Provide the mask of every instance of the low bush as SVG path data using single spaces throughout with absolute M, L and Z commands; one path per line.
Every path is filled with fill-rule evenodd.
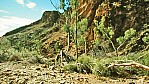
M 79 72 L 84 73 L 92 73 L 92 70 L 94 66 L 94 64 L 95 60 L 94 62 L 95 58 L 94 60 L 91 56 L 83 55 L 79 57 L 78 60 L 78 68 L 77 68 Z
M 92 72 L 93 72 L 93 74 L 100 76 L 105 76 L 109 75 L 109 71 L 106 65 L 108 64 L 103 61 L 105 60 L 99 60 L 99 58 L 96 62 Z M 107 60 L 106 62 L 108 62 Z
M 64 70 L 72 72 L 86 73 L 92 73 L 92 70 L 94 65 L 93 58 L 89 56 L 83 55 L 84 56 L 80 56 L 78 59 L 78 63 L 77 63 L 74 61 L 71 62 L 65 65 L 64 64 L 64 68 L 63 66 Z
M 1 53 L 0 54 L 0 63 L 7 61 L 8 61 L 9 56 L 7 54 Z
M 33 57 L 32 55 L 30 59 L 29 57 L 29 62 L 33 64 L 38 63 L 44 64 L 45 62 L 46 61 L 42 60 L 43 56 L 39 55 L 33 55 Z
M 10 48 L 6 50 L 0 50 L 0 62 L 11 61 L 18 61 L 22 60 L 22 58 L 21 53 L 16 50 L 12 48 Z
M 12 55 L 9 57 L 9 61 L 21 61 L 22 60 L 21 56 L 17 55 Z
M 123 67 L 125 66 L 119 66 L 111 68 L 108 68 L 108 66 L 112 63 L 118 64 L 127 63 L 135 62 L 148 66 L 149 64 L 149 53 L 147 52 L 143 52 L 136 54 L 137 53 L 132 53 L 126 56 L 112 57 L 106 58 L 108 57 L 102 58 L 93 58 L 89 56 L 84 55 L 79 57 L 78 59 L 78 63 L 75 63 L 74 61 L 64 66 L 64 70 L 67 70 L 72 72 L 89 73 L 96 74 L 94 75 L 101 76 L 107 76 L 110 77 L 108 76 L 116 77 L 114 76 L 119 77 L 130 77 L 138 75 L 136 76 L 142 76 L 146 75 L 149 76 L 149 71 L 147 71 L 141 68 L 137 68 L 133 66 L 129 66 Z
M 79 72 L 77 70 L 77 66 L 75 62 L 73 61 L 69 63 L 64 66 L 63 69 L 66 71 L 75 72 Z

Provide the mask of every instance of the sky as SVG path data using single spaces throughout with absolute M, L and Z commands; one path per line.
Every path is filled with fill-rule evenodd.
M 0 36 L 4 35 L 7 32 L 13 30 L 22 26 L 27 25 L 31 23 L 40 19 L 44 11 L 49 11 L 56 10 L 52 5 L 50 1 L 51 0 L 0 0 Z M 52 1 L 56 7 L 59 7 L 59 0 L 52 0 Z

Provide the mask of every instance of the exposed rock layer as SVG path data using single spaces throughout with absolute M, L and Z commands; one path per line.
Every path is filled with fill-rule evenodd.
M 113 42 L 117 44 L 116 42 L 116 38 L 123 36 L 125 31 L 131 28 L 135 29 L 137 31 L 137 35 L 139 35 L 139 32 L 142 32 L 143 26 L 145 24 L 149 24 L 149 6 L 148 1 L 140 0 L 105 0 L 79 0 L 80 4 L 79 8 L 78 6 L 79 19 L 83 18 L 87 18 L 88 20 L 88 26 L 90 29 L 90 31 L 87 37 L 87 40 L 90 41 L 94 40 L 95 39 L 94 30 L 93 30 L 95 26 L 94 21 L 95 20 L 100 21 L 102 17 L 105 17 L 105 21 L 104 23 L 105 27 L 109 27 L 110 26 L 114 32 L 115 33 L 112 40 L 113 40 Z M 136 40 L 136 42 L 138 45 L 142 45 L 142 40 L 141 40 L 143 36 L 137 37 L 140 39 Z M 128 44 L 131 45 L 135 45 L 133 44 Z M 136 45 L 135 48 L 137 49 Z

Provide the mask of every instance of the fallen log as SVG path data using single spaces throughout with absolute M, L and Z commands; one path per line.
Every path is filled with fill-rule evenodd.
M 140 63 L 133 62 L 131 63 L 127 63 L 117 64 L 113 63 L 107 67 L 110 68 L 114 68 L 114 66 L 125 66 L 123 67 L 127 66 L 131 66 L 137 68 L 141 68 L 145 70 L 149 71 L 149 67 L 145 65 L 140 64 Z

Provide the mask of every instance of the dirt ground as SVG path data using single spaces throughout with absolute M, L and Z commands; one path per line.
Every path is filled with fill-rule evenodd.
M 15 61 L 17 62 L 12 61 L 10 62 L 0 63 L 0 84 L 149 84 L 149 78 L 148 76 L 132 78 L 133 79 L 121 78 L 112 78 L 102 77 L 98 77 L 94 75 L 90 74 L 84 74 L 76 73 L 64 72 L 64 71 L 54 67 L 55 66 L 50 66 L 43 64 L 32 64 L 27 61 Z

